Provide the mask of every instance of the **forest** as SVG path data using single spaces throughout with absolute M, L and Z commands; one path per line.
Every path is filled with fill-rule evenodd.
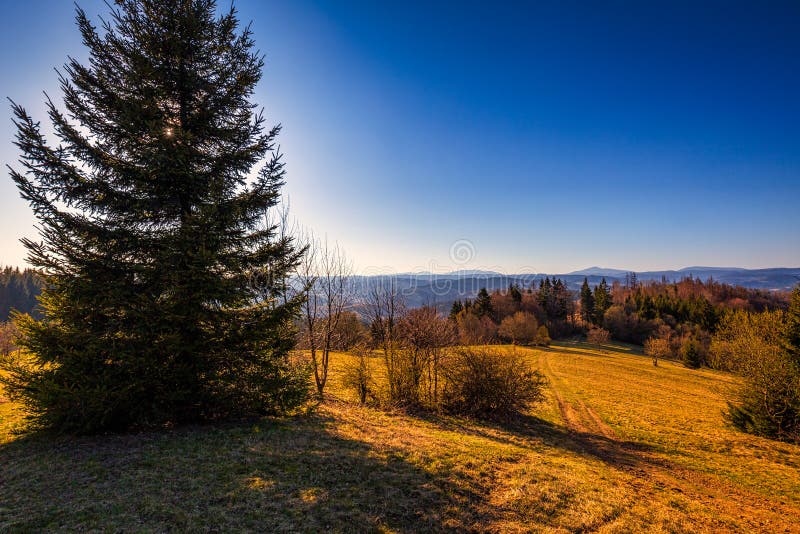
M 37 298 L 41 291 L 41 282 L 34 270 L 28 268 L 21 270 L 17 268 L 5 267 L 0 272 L 0 322 L 8 321 L 11 317 L 13 311 L 32 314 L 36 315 Z

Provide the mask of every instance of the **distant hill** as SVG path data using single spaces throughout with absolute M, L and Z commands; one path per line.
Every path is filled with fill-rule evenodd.
M 568 273 L 569 275 L 594 276 L 619 276 L 624 277 L 626 273 L 631 272 L 626 270 L 607 268 L 603 268 L 595 266 L 585 269 Z
M 692 266 L 674 270 L 636 272 L 637 278 L 642 281 L 651 280 L 661 280 L 676 281 L 689 276 L 700 279 L 705 281 L 710 278 L 723 283 L 757 289 L 778 290 L 790 289 L 800 281 L 800 267 L 788 268 L 749 269 L 734 267 L 720 267 Z M 561 277 L 584 276 L 590 277 L 590 282 L 593 277 L 605 277 L 610 283 L 614 280 L 624 281 L 627 274 L 635 271 L 596 267 L 570 273 Z
M 441 274 L 428 273 L 356 277 L 358 292 L 366 295 L 369 289 L 376 284 L 387 284 L 391 281 L 402 294 L 409 306 L 435 305 L 444 310 L 456 299 L 473 298 L 481 288 L 486 287 L 489 291 L 508 288 L 513 283 L 524 289 L 538 283 L 542 278 L 552 276 L 563 279 L 570 289 L 578 291 L 585 277 L 591 285 L 597 285 L 604 277 L 610 285 L 616 281 L 624 284 L 629 270 L 593 267 L 566 274 L 504 274 L 488 271 L 463 271 Z M 638 281 L 679 281 L 690 276 L 705 281 L 709 279 L 732 285 L 765 290 L 789 290 L 800 282 L 800 267 L 790 268 L 749 269 L 694 266 L 676 270 L 637 272 Z

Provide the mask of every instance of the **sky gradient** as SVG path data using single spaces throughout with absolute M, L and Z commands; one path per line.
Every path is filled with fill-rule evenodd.
M 800 266 L 800 2 L 505 2 L 372 2 L 288 0 L 237 0 L 242 20 L 252 20 L 256 43 L 268 59 L 255 99 L 284 128 L 280 141 L 288 172 L 286 189 L 294 217 L 317 232 L 339 242 L 361 272 L 480 269 L 514 272 L 562 273 L 594 265 L 643 271 L 698 265 L 750 267 Z M 86 57 L 74 24 L 71 1 L 30 0 L 4 4 L 0 25 L 0 94 L 18 101 L 44 123 L 42 90 L 60 101 L 54 70 L 70 56 Z M 22 265 L 25 253 L 18 239 L 36 235 L 32 215 L 5 171 L 0 178 L 0 264 Z M 8 105 L 0 111 L 0 162 L 13 164 L 17 157 Z M 101 1 L 78 1 L 93 18 L 108 11 Z M 455 253 L 460 244 L 470 260 L 462 263 Z

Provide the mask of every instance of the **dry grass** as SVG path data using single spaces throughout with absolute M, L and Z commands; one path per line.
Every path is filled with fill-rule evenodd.
M 289 419 L 271 419 L 229 426 L 184 428 L 168 432 L 78 439 L 35 436 L 13 438 L 6 430 L 17 414 L 9 402 L 0 406 L 0 531 L 86 530 L 125 531 L 204 530 L 402 532 L 440 531 L 565 532 L 591 531 L 720 532 L 796 532 L 800 515 L 800 448 L 745 435 L 726 427 L 721 412 L 736 382 L 728 375 L 704 370 L 692 371 L 664 361 L 655 369 L 649 359 L 623 346 L 591 347 L 579 344 L 560 344 L 548 349 L 523 349 L 551 379 L 547 401 L 515 425 L 500 426 L 448 417 L 418 417 L 357 406 L 339 383 L 348 355 L 333 354 L 331 396 L 310 415 Z

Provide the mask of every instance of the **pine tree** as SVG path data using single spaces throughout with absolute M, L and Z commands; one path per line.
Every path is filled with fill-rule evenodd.
M 687 367 L 694 369 L 699 368 L 702 364 L 702 358 L 696 342 L 693 338 L 689 338 L 684 344 L 682 348 L 683 363 Z
M 514 284 L 509 284 L 509 294 L 511 297 L 513 302 L 518 306 L 522 303 L 522 294 L 518 285 Z
M 452 305 L 449 316 L 450 319 L 455 319 L 458 315 L 464 308 L 463 303 L 459 300 L 455 300 Z
M 555 279 L 552 285 L 552 301 L 550 307 L 551 319 L 566 320 L 569 315 L 570 307 L 572 296 L 565 283 L 560 279 Z
M 580 292 L 581 316 L 584 322 L 589 323 L 595 323 L 595 303 L 593 294 L 588 283 L 588 278 L 585 277 Z
M 493 311 L 493 307 L 491 302 L 491 298 L 486 288 L 481 288 L 478 293 L 473 306 L 473 310 L 478 317 L 491 317 Z
M 612 298 L 610 290 L 605 278 L 602 278 L 600 284 L 594 288 L 594 294 L 595 324 L 602 324 L 605 313 L 612 305 Z
M 14 366 L 5 381 L 8 390 L 27 405 L 39 425 L 69 432 L 87 432 L 281 410 L 297 404 L 306 397 L 308 375 L 289 366 L 287 354 L 294 342 L 291 321 L 298 311 L 298 299 L 283 300 L 280 282 L 297 263 L 302 252 L 263 223 L 265 213 L 277 203 L 285 169 L 275 145 L 280 127 L 265 128 L 265 119 L 250 100 L 263 68 L 249 29 L 239 30 L 234 8 L 217 18 L 215 0 L 117 0 L 109 21 L 98 31 L 79 8 L 76 19 L 90 58 L 86 66 L 71 58 L 60 78 L 66 112 L 47 100 L 48 115 L 60 144 L 52 148 L 36 123 L 20 105 L 13 105 L 23 168 L 11 175 L 40 222 L 41 242 L 25 239 L 30 261 L 44 275 L 43 320 L 18 317 L 22 346 L 34 356 L 37 367 Z
M 545 277 L 544 279 L 540 281 L 539 289 L 537 295 L 537 300 L 541 308 L 546 312 L 550 302 L 551 298 L 551 283 L 549 277 Z

